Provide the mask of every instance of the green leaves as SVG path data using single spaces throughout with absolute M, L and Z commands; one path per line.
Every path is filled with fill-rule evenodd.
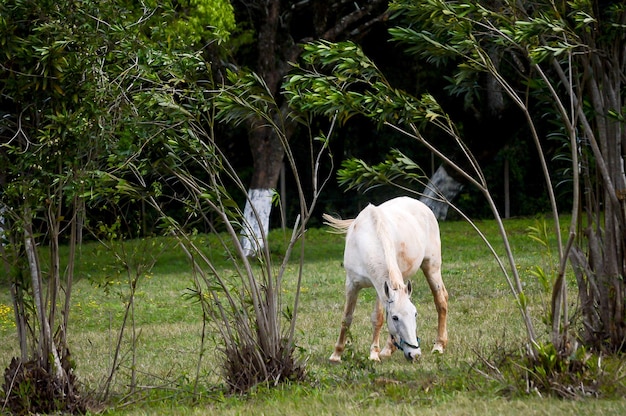
M 355 115 L 360 114 L 372 119 L 380 125 L 390 123 L 395 125 L 430 121 L 442 111 L 431 95 L 425 95 L 419 100 L 391 86 L 371 60 L 365 56 L 360 48 L 351 42 L 332 43 L 322 41 L 306 44 L 302 60 L 306 65 L 299 66 L 283 85 L 285 95 L 292 107 L 298 111 L 307 112 L 328 116 L 338 115 L 338 119 L 344 123 Z
M 234 10 L 231 4 L 228 0 L 182 0 L 177 2 L 177 12 L 173 22 L 164 28 L 165 36 L 169 42 L 174 44 L 174 49 L 187 49 L 190 44 L 198 47 L 216 38 L 220 42 L 226 41 L 229 37 L 231 32 L 235 29 L 235 21 Z
M 222 88 L 215 96 L 213 101 L 218 111 L 217 118 L 236 125 L 255 118 L 266 119 L 273 113 L 272 109 L 277 110 L 276 104 L 272 95 L 263 79 L 255 73 L 243 70 L 238 72 L 227 70 L 227 77 L 231 84 Z
M 347 189 L 366 190 L 373 187 L 396 182 L 407 182 L 422 183 L 423 180 L 428 178 L 422 169 L 413 161 L 398 150 L 394 149 L 387 157 L 385 161 L 376 165 L 370 166 L 361 159 L 354 158 L 345 160 L 342 164 L 342 168 L 337 172 L 339 184 L 347 188 Z

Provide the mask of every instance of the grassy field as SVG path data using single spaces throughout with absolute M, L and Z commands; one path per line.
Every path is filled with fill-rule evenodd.
M 613 372 L 615 388 L 596 397 L 574 400 L 551 398 L 537 392 L 522 394 L 523 381 L 510 378 L 495 380 L 478 373 L 484 359 L 496 361 L 498 357 L 519 351 L 525 338 L 524 326 L 507 285 L 493 258 L 469 225 L 461 222 L 443 222 L 441 226 L 444 263 L 444 278 L 449 294 L 449 345 L 444 355 L 431 354 L 428 347 L 435 341 L 436 315 L 432 298 L 422 274 L 415 275 L 413 300 L 418 309 L 418 333 L 424 346 L 422 359 L 413 364 L 407 363 L 400 353 L 378 364 L 367 361 L 371 331 L 370 317 L 375 295 L 373 291 L 361 291 L 351 333 L 351 341 L 341 364 L 333 365 L 328 362 L 339 329 L 343 304 L 344 273 L 341 266 L 344 237 L 313 229 L 307 233 L 304 281 L 298 324 L 297 343 L 306 362 L 307 378 L 305 382 L 284 384 L 275 388 L 259 387 L 245 396 L 225 396 L 221 378 L 220 341 L 209 336 L 205 355 L 199 365 L 202 326 L 199 306 L 185 297 L 191 282 L 189 268 L 184 257 L 171 241 L 161 239 L 136 242 L 127 252 L 146 258 L 161 252 L 153 269 L 140 279 L 135 302 L 136 355 L 131 354 L 129 329 L 123 346 L 121 364 L 113 383 L 114 395 L 105 411 L 112 415 L 140 415 L 163 414 L 190 415 L 218 414 L 291 415 L 378 414 L 419 415 L 506 415 L 625 414 L 626 403 L 613 392 L 625 391 L 624 371 Z M 126 277 L 116 273 L 111 254 L 95 244 L 86 244 L 82 250 L 79 278 L 74 287 L 69 343 L 76 365 L 76 373 L 86 393 L 101 390 L 110 368 L 128 291 Z M 542 320 L 546 296 L 540 284 L 531 272 L 534 266 L 552 267 L 554 262 L 541 246 L 527 236 L 527 227 L 535 224 L 536 219 L 511 219 L 506 224 L 527 293 L 531 300 L 537 332 L 544 334 Z M 0 291 L 0 362 L 4 368 L 18 351 L 7 287 Z M 231 271 L 222 251 L 210 236 L 197 236 L 226 276 Z M 295 259 L 290 265 L 283 291 L 286 302 L 293 296 L 297 266 Z M 271 233 L 271 247 L 277 258 L 285 247 L 287 235 L 278 230 Z M 486 221 L 478 224 L 495 242 L 501 253 L 494 222 Z M 136 392 L 128 394 L 130 368 L 137 370 Z M 572 282 L 570 303 L 576 307 L 575 289 Z M 194 385 L 197 370 L 200 376 L 198 385 Z

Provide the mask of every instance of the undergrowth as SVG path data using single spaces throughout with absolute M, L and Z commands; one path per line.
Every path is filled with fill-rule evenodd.
M 566 399 L 595 398 L 619 399 L 626 395 L 626 357 L 592 352 L 579 345 L 573 356 L 564 356 L 557 351 L 552 343 L 536 345 L 537 356 L 533 357 L 521 346 L 517 350 L 503 349 L 492 350 L 490 358 L 480 355 L 472 367 L 476 372 L 496 383 L 499 393 L 506 397 L 523 397 L 530 394 L 542 397 L 549 396 Z

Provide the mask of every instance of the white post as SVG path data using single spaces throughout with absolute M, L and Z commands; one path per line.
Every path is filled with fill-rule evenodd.
M 448 201 L 452 201 L 458 194 L 463 189 L 463 185 L 450 176 L 442 164 L 431 177 L 423 192 L 423 196 L 419 200 L 431 208 L 437 219 L 443 220 L 446 218 L 449 206 Z

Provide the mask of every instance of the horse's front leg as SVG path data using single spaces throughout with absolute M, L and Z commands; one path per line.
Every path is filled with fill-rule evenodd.
M 384 322 L 384 317 L 382 304 L 379 298 L 377 297 L 371 319 L 373 331 L 372 342 L 370 349 L 370 354 L 369 359 L 375 361 L 380 361 L 380 356 L 381 354 L 379 342 L 380 342 L 380 334 L 382 326 Z
M 391 337 L 392 336 L 388 336 L 386 344 L 382 351 L 380 353 L 380 357 L 385 358 L 387 358 L 391 356 L 393 352 L 395 352 L 397 349 Z
M 341 356 L 345 348 L 346 339 L 347 333 L 351 325 L 356 304 L 359 287 L 353 284 L 348 274 L 346 282 L 346 298 L 340 332 L 333 354 L 328 358 L 332 362 L 341 362 Z
M 380 361 L 380 358 L 388 358 L 397 350 L 390 335 L 388 337 L 386 343 L 383 349 L 381 351 L 379 346 L 380 338 L 380 334 L 384 321 L 382 302 L 377 297 L 376 305 L 372 317 L 373 331 L 374 329 L 373 336 L 372 345 L 370 349 L 370 360 Z

